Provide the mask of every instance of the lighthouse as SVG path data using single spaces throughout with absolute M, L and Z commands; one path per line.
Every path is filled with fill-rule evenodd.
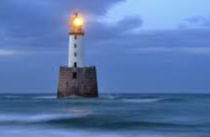
M 85 32 L 84 27 L 85 23 L 84 18 L 77 13 L 75 13 L 72 17 L 69 24 L 70 24 L 69 40 L 68 51 L 68 65 L 66 66 L 61 66 L 60 68 L 58 86 L 57 97 L 60 98 L 65 98 L 73 96 L 90 97 L 98 97 L 98 89 L 97 80 L 96 67 L 94 66 L 87 66 L 85 63 L 85 46 L 83 42 L 83 40 L 85 36 Z

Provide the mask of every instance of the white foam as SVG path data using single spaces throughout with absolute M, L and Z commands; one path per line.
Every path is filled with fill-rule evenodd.
M 157 98 L 151 98 L 149 99 L 122 99 L 122 101 L 134 103 L 149 103 L 158 102 L 162 100 L 163 99 Z
M 53 95 L 49 96 L 41 96 L 33 97 L 36 99 L 56 99 L 57 97 Z
M 42 122 L 53 120 L 69 118 L 80 117 L 83 115 L 73 114 L 45 114 L 29 115 L 15 115 L 1 114 L 0 117 L 0 122 L 10 122 L 27 123 Z

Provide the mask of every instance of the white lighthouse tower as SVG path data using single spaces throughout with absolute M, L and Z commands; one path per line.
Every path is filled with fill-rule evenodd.
M 71 28 L 69 35 L 69 52 L 68 63 L 68 67 L 72 67 L 76 68 L 78 67 L 80 68 L 85 66 L 84 57 L 84 53 L 83 38 L 85 34 L 84 31 L 83 26 L 84 28 L 84 20 L 78 13 L 74 13 L 76 14 L 72 17 L 70 24 Z

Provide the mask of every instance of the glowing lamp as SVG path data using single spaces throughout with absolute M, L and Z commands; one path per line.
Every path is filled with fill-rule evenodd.
M 80 33 L 84 33 L 83 26 L 84 28 L 85 21 L 84 23 L 84 18 L 82 17 L 77 13 L 74 13 L 76 14 L 72 17 L 70 22 L 71 26 L 71 33 L 76 33 L 76 34 Z
M 73 26 L 78 27 L 82 27 L 84 24 L 84 19 L 81 17 L 78 16 L 74 18 L 73 21 Z

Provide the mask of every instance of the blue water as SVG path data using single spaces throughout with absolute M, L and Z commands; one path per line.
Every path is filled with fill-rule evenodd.
M 130 94 L 106 94 L 102 95 L 97 99 L 74 98 L 62 100 L 58 100 L 55 95 L 49 94 L 0 94 L 0 136 L 3 137 L 210 137 L 210 95 L 200 94 Z

